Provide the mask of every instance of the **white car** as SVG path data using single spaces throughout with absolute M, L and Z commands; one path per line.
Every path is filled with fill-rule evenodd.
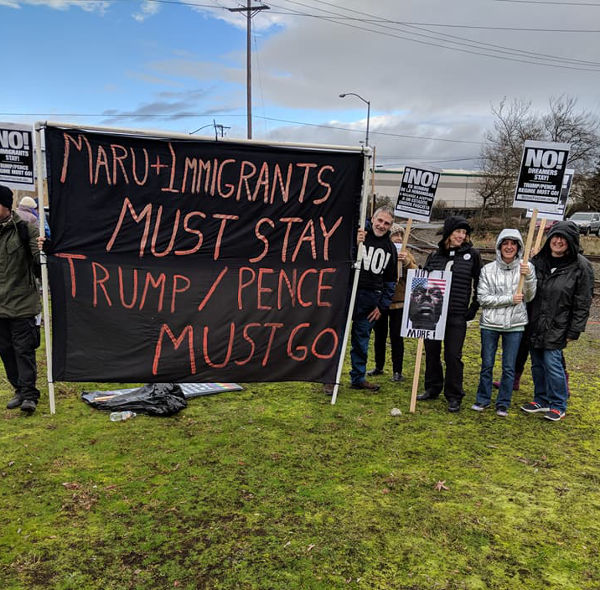
M 585 235 L 594 234 L 600 236 L 600 212 L 587 212 L 581 211 L 573 214 L 569 219 L 578 225 L 580 233 Z

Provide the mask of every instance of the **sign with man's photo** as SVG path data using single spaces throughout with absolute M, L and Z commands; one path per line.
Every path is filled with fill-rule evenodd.
M 435 271 L 429 272 L 419 269 L 409 269 L 407 273 L 405 297 L 401 333 L 401 337 L 420 338 L 431 340 L 443 340 L 444 337 L 452 273 L 448 271 Z

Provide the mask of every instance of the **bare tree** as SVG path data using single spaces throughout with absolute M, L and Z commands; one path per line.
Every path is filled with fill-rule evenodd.
M 505 97 L 497 106 L 492 106 L 492 112 L 495 118 L 493 129 L 485 133 L 485 141 L 482 151 L 483 170 L 484 174 L 478 190 L 483 202 L 482 209 L 482 217 L 488 214 L 489 209 L 499 209 L 507 222 L 513 200 L 515 187 L 518 177 L 524 142 L 528 140 L 551 141 L 569 143 L 571 147 L 568 165 L 576 170 L 574 187 L 571 192 L 575 198 L 581 198 L 582 193 L 577 188 L 591 171 L 600 151 L 599 140 L 600 121 L 589 112 L 577 110 L 576 99 L 563 95 L 549 100 L 549 112 L 541 115 L 532 111 L 531 103 L 515 100 L 508 102 Z

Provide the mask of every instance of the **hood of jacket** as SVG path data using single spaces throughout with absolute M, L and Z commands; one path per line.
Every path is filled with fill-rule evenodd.
M 503 268 L 511 268 L 519 264 L 524 252 L 524 243 L 520 231 L 512 228 L 503 229 L 497 237 L 495 246 L 496 252 L 496 262 Z M 518 243 L 518 248 L 517 254 L 514 260 L 508 264 L 503 261 L 500 250 L 501 243 L 506 239 L 510 239 Z
M 539 254 L 546 258 L 551 258 L 550 241 L 553 236 L 560 235 L 566 239 L 569 248 L 566 255 L 569 259 L 576 259 L 580 249 L 580 235 L 578 226 L 573 221 L 560 221 L 553 226 L 549 231 L 545 242 Z

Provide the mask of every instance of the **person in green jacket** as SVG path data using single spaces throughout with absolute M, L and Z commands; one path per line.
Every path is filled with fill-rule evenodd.
M 39 264 L 39 253 L 36 228 L 22 219 L 12 211 L 13 193 L 8 187 L 0 185 L 0 357 L 3 363 L 8 380 L 15 390 L 14 395 L 7 403 L 7 409 L 21 408 L 22 412 L 31 413 L 35 411 L 40 395 L 36 385 L 37 372 L 36 359 L 36 349 L 40 343 L 40 333 L 36 318 L 41 308 L 38 288 L 35 277 L 34 266 Z

